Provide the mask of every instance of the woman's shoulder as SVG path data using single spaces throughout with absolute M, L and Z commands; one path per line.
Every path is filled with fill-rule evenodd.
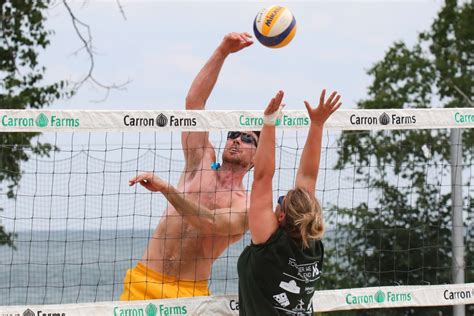
M 279 242 L 283 240 L 287 237 L 284 231 L 280 226 L 268 239 L 266 242 L 258 244 L 253 244 L 255 243 L 251 242 L 251 246 L 257 248 L 263 248 Z

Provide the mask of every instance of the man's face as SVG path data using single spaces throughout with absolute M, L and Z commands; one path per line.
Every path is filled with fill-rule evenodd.
M 226 162 L 234 163 L 246 168 L 250 168 L 252 161 L 254 155 L 255 155 L 258 142 L 258 136 L 254 132 L 250 131 L 241 132 L 239 131 L 230 131 L 227 136 L 227 140 L 223 154 L 223 161 Z

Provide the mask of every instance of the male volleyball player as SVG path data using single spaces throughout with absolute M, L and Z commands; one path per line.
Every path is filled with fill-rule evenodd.
M 215 150 L 209 139 L 209 132 L 182 132 L 182 144 L 185 160 L 185 167 L 176 188 L 163 181 L 151 173 L 142 174 L 130 180 L 130 186 L 139 183 L 149 190 L 162 192 L 170 203 L 156 229 L 140 262 L 126 273 L 121 300 L 135 300 L 203 296 L 209 295 L 208 283 L 212 264 L 227 247 L 241 238 L 248 228 L 247 215 L 249 196 L 241 180 L 252 166 L 252 159 L 256 151 L 258 140 L 258 132 L 229 132 L 222 158 L 222 166 L 216 170 L 210 166 L 217 160 Z M 237 52 L 253 44 L 250 33 L 229 33 L 223 40 L 194 80 L 186 98 L 186 110 L 203 110 L 212 91 L 225 60 L 229 54 Z

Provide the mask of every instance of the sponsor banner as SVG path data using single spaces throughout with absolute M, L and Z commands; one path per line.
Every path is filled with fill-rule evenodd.
M 237 295 L 216 296 L 124 302 L 105 302 L 74 304 L 18 306 L 0 306 L 0 316 L 7 316 L 132 316 L 205 315 L 239 315 L 239 303 Z M 474 283 L 457 284 L 426 286 L 410 286 L 380 287 L 318 291 L 313 295 L 313 304 L 315 312 L 380 308 L 455 305 L 463 305 L 474 304 Z
M 140 132 L 149 131 L 200 131 L 223 130 L 249 130 L 260 129 L 263 124 L 263 111 L 187 111 L 183 110 L 171 111 L 145 111 L 57 110 L 1 110 L 0 115 L 0 132 L 12 132 L 25 131 L 36 132 L 47 131 L 82 132 L 105 131 L 123 132 L 132 131 Z M 327 129 L 346 130 L 416 129 L 447 128 L 474 128 L 474 108 L 433 109 L 401 109 L 379 110 L 340 110 L 330 117 L 325 126 Z M 282 118 L 275 123 L 279 129 L 307 129 L 310 125 L 310 120 L 305 110 L 289 110 L 283 112 Z
M 457 305 L 463 305 L 474 304 L 474 282 L 467 284 L 458 284 L 423 286 L 405 286 L 379 287 L 322 291 L 316 292 L 313 298 L 314 310 L 320 312 L 327 311 L 380 308 L 428 306 Z
M 228 295 L 226 296 L 217 296 L 171 299 L 139 301 L 121 302 L 106 302 L 75 304 L 49 305 L 23 306 L 0 306 L 0 315 L 5 316 L 106 316 L 158 316 L 181 315 L 239 315 L 238 295 Z

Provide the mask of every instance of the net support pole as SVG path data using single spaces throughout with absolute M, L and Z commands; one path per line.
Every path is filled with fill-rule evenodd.
M 451 129 L 450 137 L 451 169 L 451 179 L 452 217 L 452 271 L 453 283 L 458 284 L 462 284 L 465 282 L 464 269 L 465 265 L 464 254 L 464 234 L 463 217 L 462 180 L 462 129 Z M 465 316 L 465 305 L 453 305 L 453 316 Z

